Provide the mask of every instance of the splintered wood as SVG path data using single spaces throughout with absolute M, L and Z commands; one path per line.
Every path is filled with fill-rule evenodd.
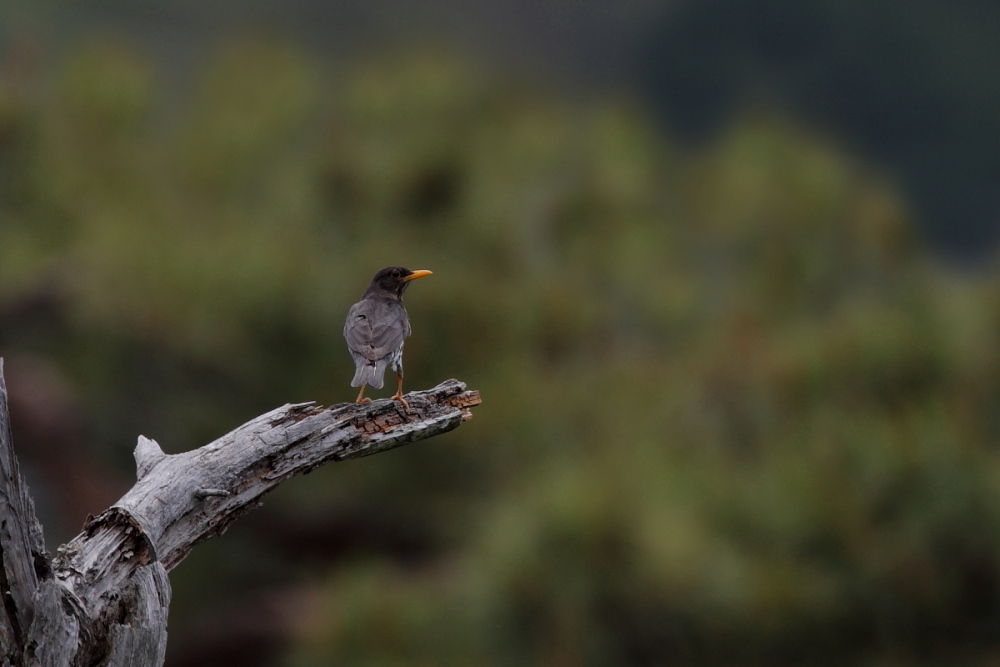
M 388 433 L 392 428 L 407 421 L 399 415 L 391 413 L 381 413 L 373 416 L 369 419 L 359 420 L 355 420 L 355 425 L 364 432 L 370 434 L 379 432 Z
M 11 445 L 2 364 L 0 359 L 0 520 L 0 582 L 5 603 L 0 606 L 0 665 L 91 665 L 98 667 L 164 664 L 170 587 L 166 571 L 176 566 L 201 541 L 224 532 L 232 521 L 260 504 L 261 497 L 294 475 L 307 473 L 326 463 L 373 454 L 452 430 L 471 417 L 470 408 L 481 404 L 480 394 L 451 379 L 432 389 L 406 395 L 409 409 L 389 398 L 360 404 L 344 403 L 326 408 L 310 403 L 283 406 L 254 419 L 209 444 L 195 450 L 168 456 L 154 440 L 140 436 L 135 452 L 138 481 L 116 504 L 86 522 L 83 532 L 58 550 L 54 560 L 44 551 L 39 527 Z
M 463 422 L 470 420 L 473 415 L 469 408 L 477 406 L 481 404 L 481 399 L 479 391 L 475 390 L 469 390 L 447 398 L 442 402 L 446 405 L 460 409 Z
M 471 407 L 481 404 L 480 393 L 475 390 L 466 390 L 456 394 L 428 395 L 430 396 L 412 395 L 408 398 L 409 410 L 396 400 L 386 404 L 383 399 L 374 404 L 378 411 L 351 419 L 354 425 L 367 434 L 387 433 L 396 427 L 412 422 L 419 422 L 426 414 L 428 407 L 436 405 L 460 410 L 462 423 L 472 418 Z

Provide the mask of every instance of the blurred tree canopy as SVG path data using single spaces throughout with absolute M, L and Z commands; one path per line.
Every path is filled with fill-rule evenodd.
M 674 3 L 651 31 L 642 68 L 647 89 L 658 110 L 685 136 L 704 137 L 718 131 L 748 103 L 781 106 L 828 128 L 856 149 L 893 172 L 912 201 L 922 227 L 940 251 L 965 259 L 990 257 L 999 237 L 1000 207 L 997 184 L 1000 165 L 1000 83 L 995 73 L 1000 67 L 1000 46 L 995 37 L 1000 27 L 1000 4 L 978 0 L 693 0 Z
M 352 400 L 350 360 L 340 335 L 344 315 L 376 269 L 393 262 L 436 273 L 406 295 L 415 334 L 407 344 L 407 386 L 412 389 L 457 376 L 483 393 L 473 426 L 424 446 L 323 470 L 288 485 L 228 535 L 205 545 L 175 573 L 169 664 L 397 665 L 900 664 L 985 664 L 996 658 L 995 631 L 1000 604 L 999 305 L 993 275 L 954 277 L 933 264 L 913 233 L 908 205 L 881 175 L 817 133 L 775 112 L 743 113 L 703 150 L 681 150 L 629 100 L 574 100 L 471 65 L 452 54 L 411 52 L 332 68 L 277 40 L 249 37 L 227 42 L 210 58 L 189 98 L 166 106 L 156 70 L 139 49 L 109 39 L 76 44 L 49 70 L 26 72 L 9 55 L 0 84 L 0 353 L 16 362 L 7 370 L 12 397 L 60 383 L 80 421 L 78 447 L 93 461 L 62 474 L 103 478 L 107 503 L 130 484 L 133 438 L 143 432 L 172 452 L 199 446 L 264 410 L 285 402 Z M 26 408 L 15 439 L 47 507 L 72 529 L 103 506 L 69 498 L 60 509 L 52 465 L 84 454 L 37 441 Z

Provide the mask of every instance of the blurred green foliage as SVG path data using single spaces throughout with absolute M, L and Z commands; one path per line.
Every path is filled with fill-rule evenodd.
M 955 276 L 934 265 L 910 230 L 906 205 L 885 180 L 813 131 L 775 115 L 745 114 L 713 145 L 695 154 L 678 150 L 630 102 L 567 99 L 468 65 L 452 55 L 418 53 L 329 69 L 280 42 L 248 37 L 221 47 L 186 100 L 163 100 L 155 66 L 128 46 L 99 40 L 70 49 L 55 72 L 0 83 L 0 307 L 51 281 L 65 294 L 58 327 L 5 321 L 1 349 L 54 358 L 79 385 L 91 428 L 89 443 L 111 464 L 127 470 L 135 435 L 156 437 L 169 452 L 200 446 L 261 411 L 285 402 L 352 400 L 350 360 L 340 335 L 345 312 L 380 266 L 398 264 L 435 271 L 406 295 L 415 334 L 407 344 L 407 387 L 414 390 L 454 376 L 483 392 L 474 420 L 451 436 L 360 462 L 337 465 L 286 485 L 267 505 L 291 524 L 352 511 L 417 538 L 425 552 L 415 559 L 375 546 L 311 565 L 292 636 L 275 661 L 289 665 L 912 664 L 989 656 L 1000 609 L 1000 483 L 996 276 Z M 183 645 L 187 618 L 214 596 L 234 597 L 263 565 L 231 565 L 236 559 L 266 559 L 268 535 L 240 533 L 204 547 L 176 572 L 171 641 Z
M 1000 3 L 970 0 L 701 0 L 679 3 L 664 13 L 646 34 L 645 54 L 637 59 L 650 98 L 679 134 L 691 138 L 711 136 L 747 103 L 781 104 L 851 142 L 852 146 L 893 173 L 938 252 L 964 258 L 990 259 L 1000 215 L 994 175 L 1000 172 L 1000 80 L 991 74 L 1000 68 L 1000 45 L 994 37 L 1000 29 Z

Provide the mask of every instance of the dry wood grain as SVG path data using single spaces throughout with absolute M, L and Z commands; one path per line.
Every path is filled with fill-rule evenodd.
M 41 532 L 27 490 L 20 478 L 10 436 L 0 359 L 0 545 L 3 569 L 3 612 L 0 616 L 0 665 L 78 666 L 161 665 L 164 659 L 170 588 L 167 572 L 183 560 L 195 545 L 225 531 L 232 521 L 260 504 L 260 498 L 286 480 L 329 462 L 370 455 L 450 431 L 471 417 L 470 408 L 480 403 L 480 394 L 451 379 L 432 389 L 408 394 L 409 411 L 390 399 L 322 407 L 311 403 L 286 405 L 258 417 L 200 449 L 167 456 L 155 441 L 140 436 L 135 451 L 138 481 L 120 500 L 96 517 L 89 517 L 82 532 L 60 548 L 52 560 L 42 549 Z

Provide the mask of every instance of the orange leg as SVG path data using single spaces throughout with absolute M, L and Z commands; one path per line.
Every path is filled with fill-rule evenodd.
M 403 377 L 402 373 L 397 372 L 397 389 L 396 393 L 392 397 L 392 399 L 400 401 L 403 405 L 405 410 L 409 413 L 409 406 L 406 400 L 402 396 L 402 387 Z
M 362 384 L 358 395 L 355 402 L 358 403 L 362 403 L 371 402 L 371 399 L 363 396 L 364 391 L 367 385 Z

